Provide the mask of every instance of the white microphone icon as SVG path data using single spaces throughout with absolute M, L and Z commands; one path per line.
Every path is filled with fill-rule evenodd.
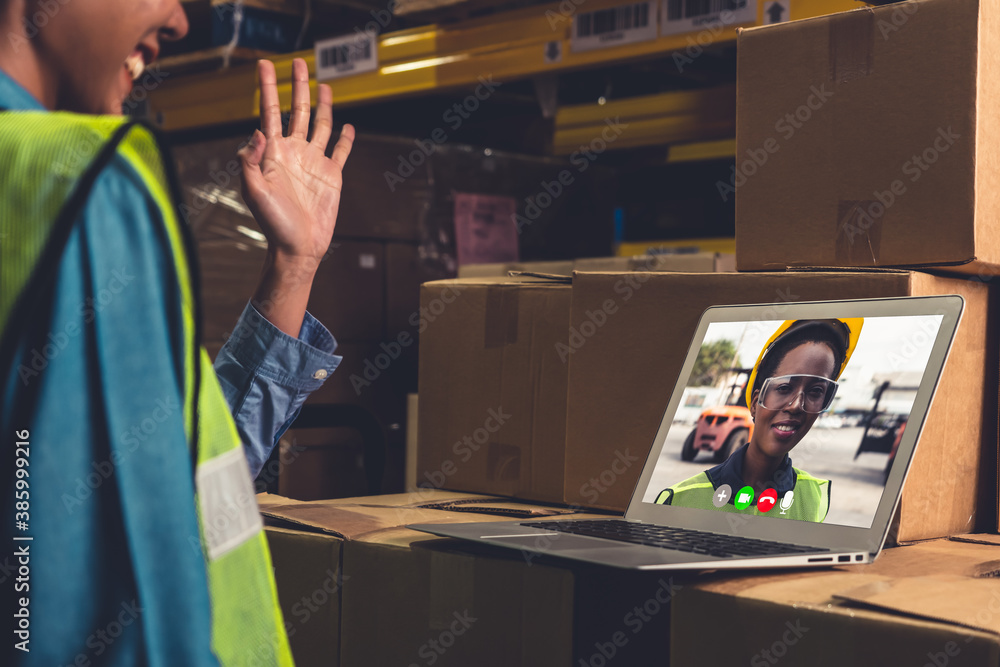
M 788 509 L 790 508 L 793 502 L 794 493 L 791 489 L 785 493 L 780 503 L 781 510 L 780 514 L 785 514 Z

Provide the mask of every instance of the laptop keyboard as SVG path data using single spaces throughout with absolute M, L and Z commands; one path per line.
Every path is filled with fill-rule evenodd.
M 639 523 L 634 523 L 622 520 L 609 519 L 603 520 L 551 521 L 520 523 L 524 526 L 636 544 L 663 548 L 722 558 L 762 556 L 825 552 L 826 549 L 733 536 L 727 536 L 693 530 Z

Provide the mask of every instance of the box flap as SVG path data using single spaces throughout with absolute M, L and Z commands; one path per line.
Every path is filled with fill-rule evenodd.
M 914 617 L 947 622 L 966 627 L 1000 634 L 1000 614 L 995 612 L 1000 609 L 1000 580 L 990 579 L 978 579 L 956 575 L 935 575 L 923 577 L 909 577 L 876 581 L 833 595 L 837 599 L 884 611 L 899 613 Z
M 1000 579 L 996 578 L 1000 567 L 1000 535 L 967 535 L 956 538 L 934 540 L 886 550 L 872 565 L 839 566 L 824 572 L 804 571 L 742 576 L 720 574 L 710 575 L 695 585 L 699 589 L 720 594 L 846 613 L 858 606 L 870 609 L 954 624 L 1000 634 Z
M 459 523 L 475 521 L 493 521 L 523 518 L 545 518 L 577 513 L 574 509 L 531 505 L 500 498 L 434 491 L 432 492 L 306 502 L 293 501 L 283 504 L 272 496 L 261 508 L 261 512 L 268 520 L 268 524 L 327 534 L 347 540 L 372 539 L 374 535 L 395 530 L 413 523 Z

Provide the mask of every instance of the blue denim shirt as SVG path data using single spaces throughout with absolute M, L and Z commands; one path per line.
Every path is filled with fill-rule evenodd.
M 277 328 L 248 303 L 229 339 L 221 349 L 214 362 L 215 370 L 241 436 L 252 474 L 256 477 L 264 465 L 274 445 L 298 414 L 308 395 L 318 389 L 339 364 L 342 357 L 335 355 L 336 341 L 329 331 L 309 313 L 305 314 L 298 339 L 293 338 Z
M 234 334 L 220 351 L 214 362 L 215 370 L 240 434 L 252 475 L 257 477 L 278 440 L 298 414 L 309 394 L 319 388 L 343 358 L 334 354 L 337 344 L 331 333 L 310 314 L 306 313 L 297 339 L 285 334 L 263 317 L 249 302 L 234 329 Z M 12 110 L 45 110 L 41 103 L 0 69 L 0 107 Z

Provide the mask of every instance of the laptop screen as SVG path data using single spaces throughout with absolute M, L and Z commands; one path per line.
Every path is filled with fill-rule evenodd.
M 940 314 L 813 320 L 781 320 L 710 323 L 705 333 L 679 403 L 648 484 L 641 498 L 644 502 L 870 529 L 943 318 Z

